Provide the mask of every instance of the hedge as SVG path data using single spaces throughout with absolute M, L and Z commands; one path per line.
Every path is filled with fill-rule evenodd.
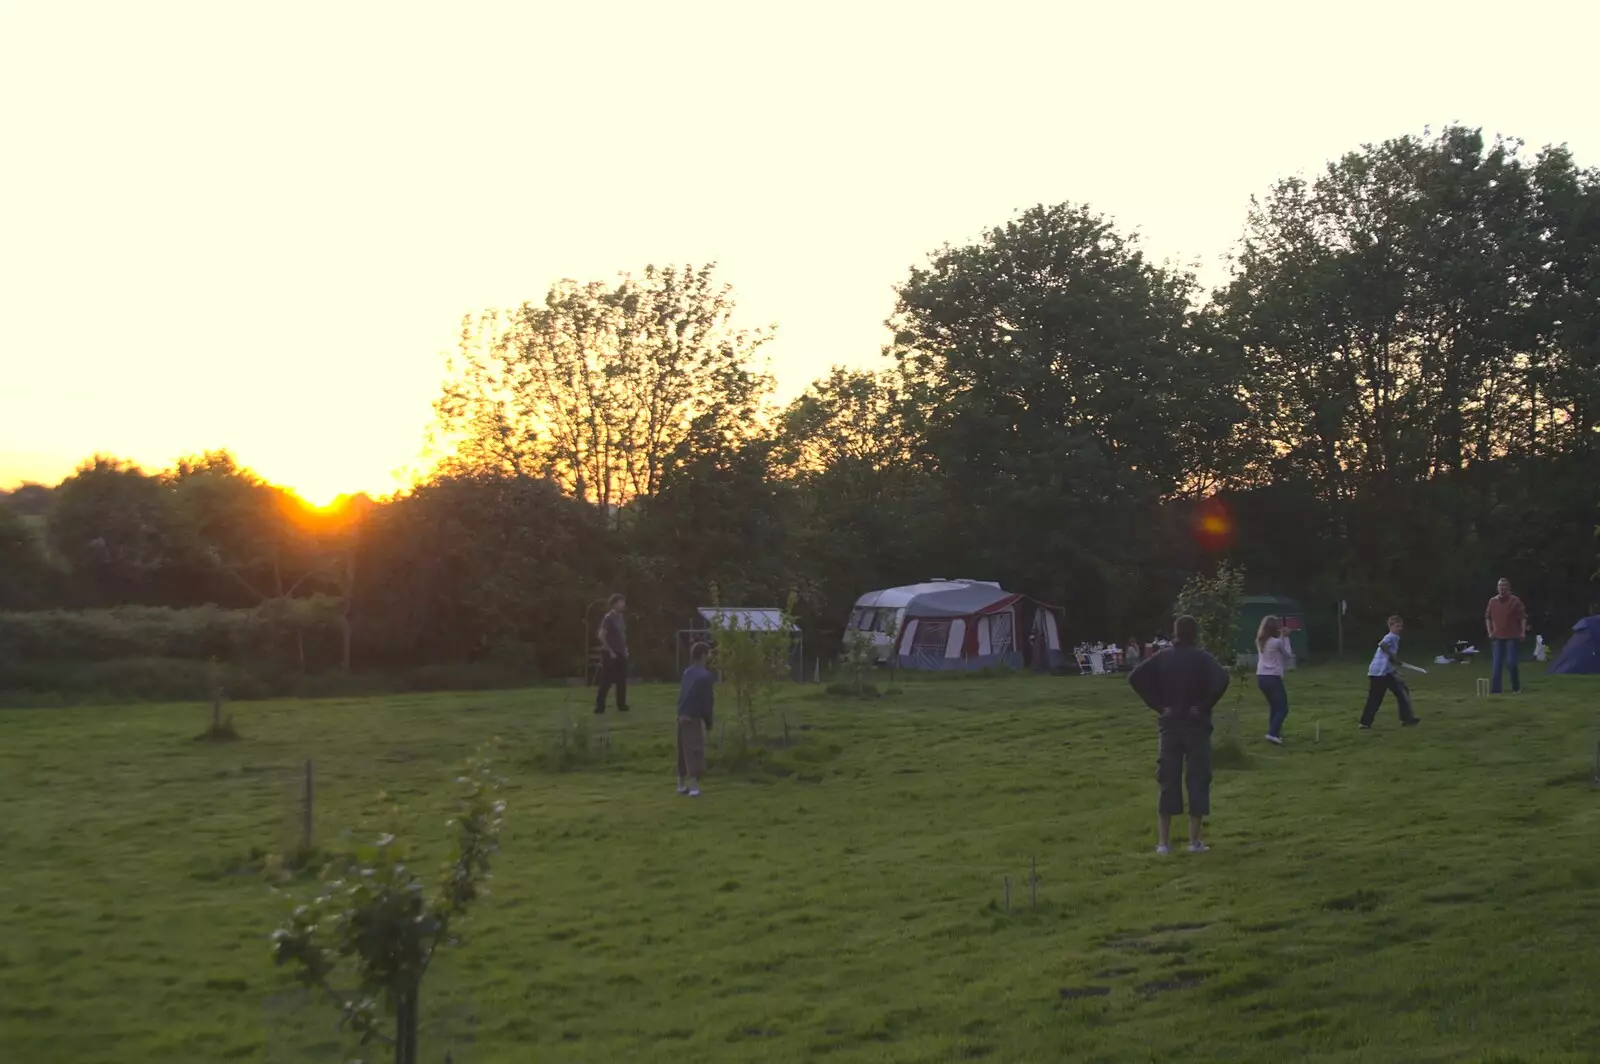
M 225 609 L 214 606 L 175 608 L 126 606 L 100 610 L 0 612 L 0 666 L 48 663 L 86 664 L 141 659 L 215 660 L 242 666 L 299 664 L 300 646 L 304 647 L 309 669 L 338 663 L 342 642 L 339 599 L 318 595 L 308 599 L 273 599 L 253 609 Z

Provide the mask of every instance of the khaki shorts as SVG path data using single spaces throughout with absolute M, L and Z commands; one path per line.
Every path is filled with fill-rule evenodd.
M 702 722 L 697 718 L 677 718 L 677 771 L 680 779 L 698 779 L 705 774 L 706 734 Z

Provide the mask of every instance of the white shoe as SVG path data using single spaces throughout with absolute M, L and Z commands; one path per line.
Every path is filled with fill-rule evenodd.
M 697 789 L 693 789 L 686 792 L 688 797 L 693 798 L 697 798 L 701 796 L 701 792 Z
M 1187 850 L 1191 853 L 1203 853 L 1208 851 L 1209 847 L 1203 842 L 1190 843 Z
M 1159 855 L 1168 855 L 1171 851 L 1169 846 L 1165 845 L 1157 845 L 1155 852 Z
M 1279 746 L 1283 746 L 1283 738 L 1269 734 L 1264 737 L 1268 742 Z
M 681 796 L 689 794 L 689 790 L 684 784 L 679 784 L 676 789 L 676 793 Z

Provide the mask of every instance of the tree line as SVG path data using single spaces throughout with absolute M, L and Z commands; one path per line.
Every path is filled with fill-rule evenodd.
M 1206 294 L 1190 272 L 1149 261 L 1135 237 L 1083 205 L 1035 206 L 961 246 L 940 247 L 898 285 L 882 370 L 833 369 L 781 409 L 757 360 L 771 332 L 738 327 L 732 291 L 709 267 L 652 267 L 607 283 L 558 282 L 539 301 L 465 317 L 431 426 L 439 461 L 428 478 L 398 496 L 315 511 L 216 453 L 155 473 L 99 456 L 54 488 L 24 487 L 0 506 L 0 608 L 16 611 L 125 605 L 247 607 L 319 597 L 337 620 L 304 667 L 487 662 L 558 677 L 582 669 L 593 603 L 616 589 L 629 595 L 636 657 L 650 674 L 670 670 L 674 635 L 715 584 L 724 604 L 773 606 L 795 590 L 812 655 L 836 651 L 852 601 L 863 591 L 937 576 L 991 579 L 1066 607 L 1066 638 L 1120 639 L 1161 629 L 1184 578 L 1224 557 L 1244 570 L 1249 591 L 1290 595 L 1306 604 L 1314 651 L 1332 649 L 1340 601 L 1362 633 L 1396 610 L 1439 641 L 1481 635 L 1481 607 L 1498 575 L 1511 575 L 1547 639 L 1595 609 L 1596 523 L 1600 511 L 1600 173 L 1556 146 L 1528 155 L 1519 143 L 1453 127 L 1352 150 L 1313 178 L 1284 178 L 1251 204 L 1226 285 Z

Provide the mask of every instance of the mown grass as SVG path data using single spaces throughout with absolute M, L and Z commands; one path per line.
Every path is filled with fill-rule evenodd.
M 1266 708 L 1253 688 L 1224 702 L 1220 722 L 1238 708 L 1245 760 L 1218 775 L 1209 855 L 1153 856 L 1153 724 L 1116 678 L 903 682 L 900 693 L 872 701 L 830 699 L 797 687 L 783 701 L 795 741 L 738 775 L 714 774 L 698 803 L 672 794 L 670 688 L 638 687 L 632 716 L 588 719 L 582 689 L 232 706 L 239 742 L 195 743 L 210 713 L 203 705 L 8 711 L 0 715 L 0 1061 L 343 1061 L 325 1005 L 296 1005 L 265 941 L 283 905 L 250 871 L 260 853 L 291 842 L 304 757 L 315 757 L 320 845 L 365 822 L 381 788 L 403 803 L 407 831 L 439 852 L 456 763 L 497 735 L 511 808 L 493 894 L 469 924 L 469 941 L 424 987 L 462 1063 L 528 1061 L 1592 1061 L 1600 1057 L 1595 903 L 1600 902 L 1600 793 L 1592 785 L 1600 683 L 1535 677 L 1522 697 L 1479 702 L 1467 668 L 1414 678 L 1421 728 L 1400 730 L 1391 702 L 1374 733 L 1356 734 L 1363 670 L 1343 667 L 1293 675 L 1288 749 L 1261 743 Z M 610 735 L 602 757 L 551 760 L 550 735 L 581 720 Z M 1038 908 L 1029 908 L 1028 868 L 1038 860 Z

